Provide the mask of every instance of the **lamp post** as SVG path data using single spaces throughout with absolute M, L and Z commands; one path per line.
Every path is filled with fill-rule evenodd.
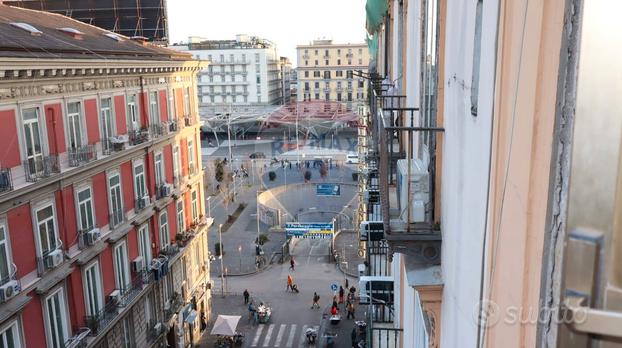
M 225 296 L 224 284 L 224 263 L 223 259 L 224 251 L 223 253 L 222 234 L 222 224 L 219 224 L 219 229 L 218 227 L 219 235 L 219 253 L 221 269 L 221 289 L 223 297 Z
M 240 269 L 240 273 L 242 273 L 242 245 L 239 245 L 238 249 L 239 253 Z
M 235 172 L 232 176 L 233 182 L 233 196 L 231 201 L 234 202 L 235 202 L 236 191 L 235 182 L 236 176 Z
M 259 203 L 258 198 L 259 194 L 259 190 L 257 190 L 256 193 L 256 207 L 257 205 L 256 213 L 257 231 L 257 245 L 259 245 L 260 228 L 259 221 Z

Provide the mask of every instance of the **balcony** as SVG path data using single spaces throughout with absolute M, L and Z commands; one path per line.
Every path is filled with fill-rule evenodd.
M 378 170 L 381 213 L 384 225 L 385 236 L 393 250 L 406 250 L 422 263 L 432 265 L 440 264 L 440 252 L 441 236 L 439 219 L 435 213 L 436 155 L 436 134 L 445 130 L 436 126 L 436 120 L 420 114 L 419 109 L 405 107 L 405 96 L 387 95 L 383 93 L 383 86 L 375 83 L 374 94 L 370 104 L 373 143 L 374 147 L 371 151 L 378 154 Z
M 125 143 L 128 142 L 128 137 L 125 135 L 121 135 L 117 136 L 113 136 L 108 139 L 102 140 L 102 151 L 103 155 L 110 155 L 113 153 L 121 151 L 125 148 Z
M 163 336 L 166 332 L 168 327 L 163 323 L 157 321 L 151 320 L 147 325 L 147 340 L 150 344 L 156 341 Z
M 154 138 L 162 137 L 168 133 L 167 126 L 167 124 L 163 123 L 155 123 L 149 125 L 149 134 Z
M 141 144 L 148 141 L 149 139 L 149 131 L 147 128 L 143 128 L 139 130 L 132 130 L 128 132 L 129 142 L 130 145 L 133 146 Z
M 135 211 L 137 214 L 147 208 L 150 204 L 150 197 L 146 195 L 145 196 L 138 198 L 135 199 Z
M 0 193 L 5 192 L 7 192 L 13 190 L 13 183 L 11 169 L 9 168 L 0 168 Z
M 80 250 L 86 249 L 90 246 L 94 245 L 99 239 L 101 235 L 99 229 L 94 226 L 89 227 L 78 231 L 78 245 Z
M 163 183 L 156 186 L 156 199 L 159 200 L 163 198 L 167 197 L 171 195 L 172 189 L 171 185 L 166 183 Z
M 168 125 L 168 131 L 169 133 L 173 133 L 178 131 L 178 125 L 177 120 L 169 120 Z
M 42 275 L 48 271 L 57 267 L 64 262 L 64 252 L 62 249 L 62 241 L 57 239 L 56 246 L 41 255 L 36 257 L 37 269 L 39 275 Z
M 79 329 L 78 329 L 77 333 L 73 336 L 68 339 L 64 344 L 64 348 L 86 348 L 87 346 L 86 337 L 90 334 L 91 330 L 88 328 L 84 327 Z
M 49 177 L 53 174 L 57 174 L 60 173 L 60 167 L 57 155 L 50 155 L 48 156 L 40 156 L 23 161 L 23 165 L 25 174 L 25 178 L 27 182 L 35 182 L 43 178 Z
M 112 211 L 109 215 L 109 219 L 110 227 L 113 228 L 119 225 L 123 222 L 125 221 L 125 215 L 122 209 L 117 209 L 119 210 Z
M 96 149 L 94 145 L 87 145 L 75 148 L 69 148 L 68 153 L 69 166 L 73 167 L 77 167 L 95 160 L 97 159 L 97 154 Z
M 170 244 L 168 245 L 167 245 L 162 249 L 160 253 L 163 255 L 168 257 L 169 259 L 178 254 L 180 250 L 179 246 L 176 244 Z
M 122 313 L 124 309 L 123 307 L 128 307 L 137 297 L 145 287 L 153 281 L 153 275 L 149 272 L 140 272 L 133 278 L 127 288 L 115 290 L 108 298 L 108 300 L 102 309 L 93 315 L 85 316 L 85 322 L 90 331 L 90 336 L 96 336 L 105 331 L 105 330 L 114 320 L 118 316 Z

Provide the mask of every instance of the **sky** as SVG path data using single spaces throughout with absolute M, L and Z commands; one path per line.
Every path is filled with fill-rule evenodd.
M 365 0 L 199 0 L 167 0 L 169 36 L 171 43 L 187 42 L 188 36 L 198 36 L 210 39 L 235 39 L 235 34 L 247 34 L 261 37 L 276 43 L 279 55 L 290 58 L 294 66 L 297 66 L 295 45 L 307 44 L 314 39 L 323 38 L 332 39 L 334 43 L 363 43 L 365 38 Z

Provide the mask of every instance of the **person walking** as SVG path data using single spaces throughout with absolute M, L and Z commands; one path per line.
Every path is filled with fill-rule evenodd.
M 287 280 L 287 286 L 286 291 L 291 290 L 293 291 L 293 286 L 292 288 L 293 283 L 293 279 L 291 275 L 288 275 Z
M 345 283 L 345 289 L 349 289 L 349 281 L 347 277 L 346 276 Z
M 348 301 L 346 306 L 347 310 L 347 319 L 350 319 L 350 316 L 353 320 L 355 317 L 355 308 L 353 303 L 349 301 Z
M 319 302 L 320 296 L 316 293 L 318 292 L 314 292 L 313 298 L 313 302 L 311 308 L 311 309 L 315 308 L 317 306 L 318 310 L 320 307 Z
M 290 270 L 294 271 L 295 269 L 295 262 L 293 256 L 290 260 Z
M 243 293 L 244 300 L 244 304 L 248 304 L 249 300 L 249 297 L 250 295 L 247 289 L 245 289 Z
M 351 334 L 351 338 L 352 346 L 353 348 L 357 348 L 357 331 L 356 326 L 352 329 Z
M 343 287 L 341 286 L 340 285 L 339 294 L 339 304 L 344 303 L 344 295 L 345 291 Z

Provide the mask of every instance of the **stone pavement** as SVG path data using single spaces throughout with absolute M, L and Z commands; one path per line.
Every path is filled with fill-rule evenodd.
M 248 319 L 248 311 L 246 305 L 244 305 L 243 296 L 240 294 L 229 294 L 228 296 L 224 297 L 215 294 L 212 298 L 212 307 L 211 316 L 206 330 L 199 342 L 198 347 L 214 347 L 217 339 L 217 337 L 209 334 L 219 314 L 226 315 L 240 315 L 241 317 L 237 327 L 237 331 L 243 334 L 248 333 L 252 327 L 251 323 Z
M 342 230 L 335 239 L 335 251 L 339 256 L 339 269 L 352 277 L 358 278 L 358 265 L 365 263 L 365 258 L 359 257 L 358 252 L 359 245 L 358 236 L 358 232 L 351 230 Z

